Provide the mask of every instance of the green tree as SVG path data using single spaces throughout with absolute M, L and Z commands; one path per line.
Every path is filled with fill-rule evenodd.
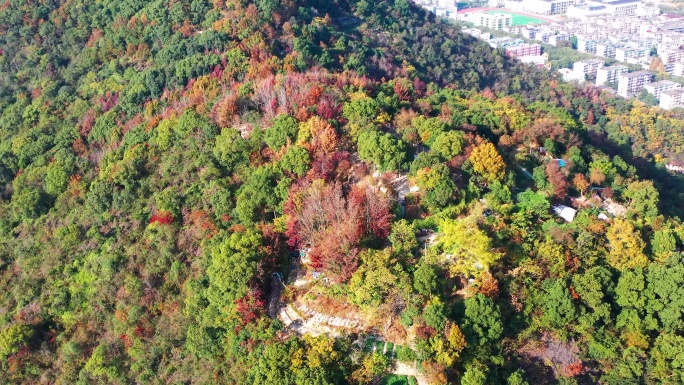
M 392 224 L 392 229 L 389 238 L 392 245 L 393 252 L 405 259 L 411 260 L 419 245 L 413 225 L 404 219 L 397 221 Z
M 529 383 L 524 379 L 523 375 L 523 371 L 520 369 L 518 369 L 509 376 L 506 381 L 507 385 L 529 385 Z
M 428 303 L 424 310 L 423 314 L 425 319 L 426 324 L 431 327 L 440 332 L 444 330 L 447 320 L 445 307 L 441 300 L 437 297 L 433 297 Z
M 462 132 L 458 131 L 448 131 L 440 133 L 435 139 L 430 149 L 434 151 L 444 160 L 447 161 L 460 154 L 463 148 L 464 140 L 464 136 Z
M 629 208 L 632 213 L 640 217 L 643 217 L 647 219 L 654 219 L 658 214 L 658 210 L 659 194 L 657 189 L 653 185 L 653 181 L 638 181 L 629 184 L 625 192 L 625 196 L 630 200 L 629 204 Z
M 8 357 L 20 351 L 23 347 L 27 345 L 34 334 L 34 330 L 29 326 L 16 323 L 5 328 L 0 331 L 0 360 L 4 360 Z
M 544 294 L 541 299 L 543 311 L 543 320 L 552 327 L 559 329 L 568 327 L 577 317 L 577 310 L 566 284 L 562 279 L 556 279 L 554 280 L 546 280 L 543 284 Z
M 241 222 L 245 224 L 251 224 L 260 220 L 267 218 L 269 213 L 275 214 L 279 200 L 276 191 L 276 177 L 269 167 L 264 166 L 258 168 L 250 174 L 245 182 L 238 191 L 237 196 L 236 211 Z
M 468 365 L 461 379 L 461 385 L 482 385 L 486 384 L 487 373 L 483 369 L 480 365 Z
M 414 272 L 414 276 L 413 285 L 416 291 L 420 294 L 425 296 L 429 296 L 436 292 L 438 282 L 437 281 L 438 277 L 433 266 L 425 262 L 420 262 L 418 266 Z
M 234 308 L 236 300 L 245 296 L 249 290 L 248 284 L 256 272 L 257 264 L 262 256 L 260 250 L 262 239 L 258 233 L 249 231 L 244 233 L 234 233 L 214 238 L 209 250 L 210 263 L 207 269 L 207 277 L 209 281 L 209 285 L 206 291 L 206 296 L 210 307 L 219 315 L 214 324 L 210 324 L 205 326 L 219 327 L 224 325 L 228 317 L 234 315 Z
M 500 338 L 503 332 L 503 325 L 500 311 L 497 305 L 489 298 L 480 293 L 475 296 L 465 299 L 465 314 L 463 330 L 465 334 L 473 344 L 481 346 L 494 341 Z
M 351 300 L 356 304 L 376 308 L 382 304 L 391 291 L 407 285 L 407 276 L 403 271 L 401 267 L 393 257 L 388 248 L 382 251 L 374 250 L 366 250 L 361 253 L 360 258 L 362 262 L 361 266 L 354 272 L 350 281 L 349 288 Z
M 398 171 L 406 169 L 408 164 L 407 157 L 407 148 L 406 143 L 399 139 L 394 138 L 392 135 L 373 129 L 362 131 L 358 138 L 358 151 L 360 159 L 374 164 L 384 171 Z
M 665 261 L 674 254 L 677 245 L 675 237 L 672 230 L 665 228 L 654 232 L 653 237 L 651 244 L 651 247 L 653 254 L 657 260 L 661 261 Z
M 456 186 L 451 177 L 449 169 L 446 165 L 440 163 L 435 165 L 428 169 L 417 170 L 417 182 L 419 187 L 425 191 L 422 201 L 428 208 L 429 210 L 434 211 L 440 208 L 446 207 L 456 196 L 457 190 Z
M 648 378 L 656 383 L 671 384 L 679 384 L 684 383 L 684 338 L 676 334 L 662 334 L 656 338 L 650 357 L 648 364 Z
M 213 155 L 220 164 L 229 170 L 233 170 L 239 165 L 245 164 L 248 159 L 248 146 L 246 141 L 241 136 L 238 130 L 230 128 L 226 128 L 221 131 L 221 134 L 216 137 L 215 141 L 215 145 L 213 149 Z
M 292 117 L 285 114 L 281 114 L 276 117 L 273 122 L 272 127 L 265 131 L 264 139 L 268 147 L 276 151 L 287 144 L 288 141 L 294 144 L 299 128 L 297 121 Z
M 304 148 L 300 146 L 295 145 L 288 148 L 287 151 L 280 160 L 280 166 L 282 170 L 290 173 L 297 177 L 303 176 L 309 169 L 311 159 L 308 151 Z

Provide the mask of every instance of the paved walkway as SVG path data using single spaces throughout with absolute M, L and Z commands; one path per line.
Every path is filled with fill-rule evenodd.
M 279 317 L 285 326 L 299 334 L 310 334 L 316 336 L 322 334 L 329 334 L 335 336 L 340 335 L 339 328 L 358 330 L 361 325 L 361 321 L 354 319 L 333 316 L 321 313 L 311 309 L 302 304 L 297 304 L 294 308 L 291 304 L 282 308 L 279 314 Z

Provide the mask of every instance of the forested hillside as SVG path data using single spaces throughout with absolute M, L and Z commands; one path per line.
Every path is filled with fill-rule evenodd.
M 667 172 L 663 164 L 684 159 L 684 112 L 658 109 L 557 80 L 550 73 L 520 64 L 404 0 L 6 0 L 0 8 L 0 289 L 0 384 L 378 384 L 399 362 L 410 363 L 429 384 L 675 384 L 684 383 L 684 225 L 684 184 L 681 176 Z M 355 319 L 355 327 L 307 335 L 276 314 L 284 306 Z M 571 222 L 553 212 L 562 205 L 578 209 Z M 359 345 L 369 335 L 387 342 L 383 349 Z

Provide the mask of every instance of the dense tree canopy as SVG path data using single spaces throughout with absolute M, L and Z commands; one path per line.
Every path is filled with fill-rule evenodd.
M 109 384 L 378 384 L 402 361 L 435 384 L 532 384 L 549 382 L 623 384 L 682 383 L 684 351 L 683 178 L 663 166 L 684 156 L 684 114 L 609 95 L 589 85 L 565 84 L 550 72 L 521 64 L 406 0 L 185 0 L 163 1 L 10 0 L 0 5 L 0 288 L 0 383 Z M 578 209 L 571 221 L 557 215 L 565 205 Z

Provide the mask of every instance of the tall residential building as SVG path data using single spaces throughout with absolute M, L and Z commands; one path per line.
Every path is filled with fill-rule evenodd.
M 471 12 L 459 15 L 459 19 L 468 22 L 475 24 L 476 26 L 480 26 L 495 30 L 501 30 L 512 25 L 512 15 L 503 13 L 494 12 L 490 13 L 480 12 Z
M 656 99 L 660 100 L 663 92 L 677 89 L 681 87 L 681 84 L 665 80 L 649 83 L 644 85 L 644 89 L 649 93 L 653 95 Z
M 672 63 L 679 62 L 684 60 L 684 49 L 675 49 L 671 50 L 665 50 L 661 52 L 659 50 L 658 54 L 659 56 L 663 61 L 665 63 Z
M 626 0 L 604 1 L 589 0 L 585 2 L 587 5 L 596 6 L 603 6 L 607 12 L 613 15 L 619 16 L 630 15 L 635 15 L 640 6 L 642 2 L 641 0 Z
M 597 69 L 596 78 L 596 85 L 600 86 L 609 83 L 613 83 L 617 82 L 619 76 L 628 72 L 628 67 L 623 65 L 615 65 L 607 67 Z
M 640 92 L 644 87 L 644 85 L 651 82 L 653 78 L 653 73 L 646 71 L 638 71 L 631 73 L 623 74 L 618 77 L 618 90 L 617 94 L 623 97 L 628 98 L 633 96 Z
M 596 46 L 596 55 L 605 57 L 610 58 L 614 58 L 616 54 L 616 48 L 617 48 L 615 44 L 609 42 L 606 42 L 602 43 L 598 43 Z
M 537 56 L 541 55 L 541 46 L 538 44 L 534 44 L 525 43 L 521 44 L 515 45 L 505 47 L 506 53 L 511 56 L 521 57 L 528 56 Z
M 615 59 L 619 61 L 626 61 L 631 58 L 637 59 L 646 57 L 650 56 L 650 49 L 646 48 L 622 47 L 616 48 L 615 53 Z
M 589 59 L 591 60 L 586 60 L 573 63 L 573 71 L 579 76 L 583 78 L 587 75 L 593 75 L 597 74 L 598 69 L 604 66 L 605 62 L 601 60 Z
M 576 4 L 578 0 L 523 0 L 519 1 L 511 0 L 506 0 L 504 3 L 504 7 L 509 10 L 528 12 L 543 15 L 548 15 L 565 14 L 570 6 Z
M 681 62 L 674 63 L 673 66 L 673 73 L 671 73 L 675 76 L 682 77 L 684 77 L 684 61 L 679 61 Z
M 568 7 L 567 16 L 568 18 L 585 19 L 608 13 L 608 11 L 605 6 L 601 5 L 593 5 L 582 4 Z
M 549 36 L 548 41 L 549 44 L 556 46 L 559 42 L 564 41 L 569 41 L 571 37 L 570 36 L 569 34 L 565 33 L 560 33 L 553 35 Z
M 577 42 L 577 50 L 581 52 L 584 52 L 596 54 L 597 50 L 597 46 L 599 42 L 598 40 L 581 38 L 578 37 Z
M 684 107 L 684 89 L 681 88 L 673 90 L 663 92 L 660 99 L 659 106 L 664 109 L 670 109 L 678 107 Z

